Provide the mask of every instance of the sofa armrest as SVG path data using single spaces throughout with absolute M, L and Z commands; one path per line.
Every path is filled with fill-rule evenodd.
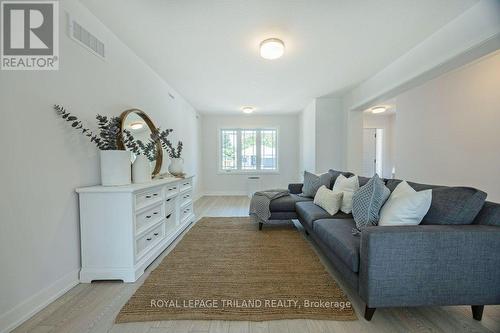
M 413 306 L 434 305 L 456 305 L 463 304 L 473 305 L 500 304 L 500 227 L 480 225 L 420 225 L 416 226 L 368 227 L 361 234 L 359 280 L 359 294 L 369 307 Z
M 289 188 L 290 193 L 294 194 L 298 194 L 302 193 L 302 189 L 303 185 L 302 183 L 292 183 L 288 185 L 288 190 Z

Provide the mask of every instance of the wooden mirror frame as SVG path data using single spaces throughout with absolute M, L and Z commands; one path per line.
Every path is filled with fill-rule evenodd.
M 134 113 L 141 117 L 148 126 L 152 133 L 158 133 L 157 128 L 147 114 L 143 111 L 139 109 L 130 109 L 122 112 L 120 116 L 121 124 L 121 134 L 125 128 L 124 129 L 126 119 L 129 114 Z M 160 142 L 156 142 L 156 163 L 153 171 L 152 172 L 153 177 L 159 174 L 162 166 L 163 156 L 163 150 L 162 146 Z M 121 138 L 118 141 L 118 148 L 122 150 L 127 150 Z

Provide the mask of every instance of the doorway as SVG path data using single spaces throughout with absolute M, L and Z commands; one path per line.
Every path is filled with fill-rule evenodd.
M 363 175 L 367 177 L 373 177 L 377 173 L 381 177 L 383 177 L 383 140 L 384 130 L 380 128 L 363 128 Z

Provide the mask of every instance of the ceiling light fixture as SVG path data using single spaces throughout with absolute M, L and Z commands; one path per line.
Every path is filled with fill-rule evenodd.
M 142 122 L 132 122 L 134 123 L 130 123 L 129 127 L 133 130 L 139 130 L 143 128 L 144 127 L 144 123 Z
M 372 113 L 375 114 L 382 113 L 386 111 L 388 109 L 384 106 L 376 106 L 378 107 L 373 107 L 371 110 Z
M 244 112 L 242 113 L 249 114 L 253 113 L 254 109 L 254 107 L 249 106 L 245 106 L 240 109 Z
M 282 40 L 275 38 L 270 38 L 261 42 L 260 47 L 260 54 L 263 58 L 271 60 L 279 58 L 284 54 L 285 46 Z

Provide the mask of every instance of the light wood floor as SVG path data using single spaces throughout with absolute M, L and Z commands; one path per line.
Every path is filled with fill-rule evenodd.
M 124 304 L 149 274 L 173 247 L 169 247 L 148 269 L 146 273 L 135 283 L 127 284 L 116 282 L 102 282 L 78 285 L 19 327 L 13 332 L 26 332 L 45 333 L 52 332 L 71 333 L 86 332 L 175 333 L 202 332 L 298 332 L 302 333 L 331 332 L 454 332 L 500 332 L 500 306 L 486 306 L 482 321 L 478 322 L 472 319 L 470 307 L 461 306 L 455 307 L 437 307 L 378 309 L 370 323 L 362 318 L 364 305 L 355 292 L 346 287 L 334 269 L 320 256 L 327 269 L 346 292 L 353 303 L 359 319 L 347 322 L 308 320 L 288 320 L 261 322 L 230 321 L 171 321 L 119 324 L 114 324 L 114 318 Z M 248 212 L 249 199 L 245 197 L 203 197 L 195 203 L 195 211 L 198 217 L 207 216 L 246 216 Z M 297 225 L 299 231 L 307 239 L 299 225 Z

